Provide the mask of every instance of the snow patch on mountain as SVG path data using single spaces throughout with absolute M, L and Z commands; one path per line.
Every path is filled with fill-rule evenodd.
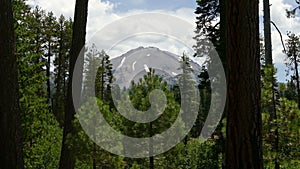
M 132 66 L 132 70 L 135 71 L 135 66 L 136 62 L 135 60 Z
M 126 57 L 124 57 L 121 62 L 119 66 L 116 68 L 118 69 L 122 67 L 126 59 Z
M 176 77 L 184 72 L 180 69 L 181 65 L 180 60 L 181 62 L 181 57 L 177 55 L 170 52 L 161 50 L 155 47 L 139 47 L 129 51 L 118 57 L 111 59 L 111 61 L 115 78 L 116 79 L 115 84 L 118 84 L 122 86 L 129 86 L 132 80 L 137 81 L 149 72 L 150 72 L 150 68 L 154 70 L 156 75 L 157 74 L 162 77 L 164 80 L 173 84 L 176 83 Z M 190 61 L 190 65 L 193 70 L 194 77 L 197 77 L 202 69 L 200 65 L 191 59 Z
M 150 70 L 146 64 L 144 64 L 144 68 L 147 73 L 151 72 L 150 71 Z

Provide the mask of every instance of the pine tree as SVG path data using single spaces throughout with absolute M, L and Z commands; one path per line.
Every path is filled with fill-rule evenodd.
M 262 89 L 262 101 L 263 123 L 263 150 L 265 166 L 267 168 L 274 168 L 278 167 L 285 168 L 299 168 L 299 160 L 292 160 L 298 158 L 300 154 L 298 148 L 299 141 L 297 141 L 299 134 L 296 129 L 299 123 L 299 119 L 298 118 L 300 114 L 297 107 L 297 103 L 293 100 L 289 100 L 282 95 L 276 99 L 276 118 L 274 118 L 270 121 L 270 115 L 268 111 L 268 106 L 272 101 L 272 84 L 272 80 L 275 79 L 275 85 L 276 83 L 276 78 L 271 76 L 274 76 L 273 72 L 277 72 L 274 70 L 269 70 L 272 68 L 264 68 L 264 75 L 262 79 L 263 86 Z M 284 84 L 281 84 L 280 90 L 286 91 Z
M 71 148 L 76 150 L 73 155 L 75 156 L 76 160 L 76 168 L 124 168 L 123 157 L 111 154 L 103 149 L 94 143 L 107 143 L 112 140 L 98 133 L 104 133 L 109 131 L 109 129 L 103 129 L 103 123 L 104 119 L 99 116 L 99 107 L 101 110 L 101 115 L 109 122 L 113 121 L 113 114 L 115 114 L 112 109 L 108 105 L 103 103 L 100 99 L 93 97 L 89 97 L 82 105 L 79 109 L 80 117 L 76 115 L 77 116 L 73 122 L 74 127 L 77 131 L 69 138 L 71 138 L 68 142 L 68 144 Z M 90 129 L 87 131 L 82 129 L 82 126 L 85 126 L 85 129 Z M 110 123 L 112 128 L 116 125 Z M 109 136 L 109 133 L 105 134 Z M 119 147 L 113 147 L 117 149 Z
M 300 93 L 299 70 L 299 66 L 300 48 L 300 42 L 299 37 L 292 33 L 289 33 L 288 35 L 289 39 L 288 39 L 286 44 L 287 50 L 287 57 L 288 61 L 286 64 L 289 68 L 290 70 L 294 71 L 294 75 L 292 77 L 293 80 L 295 80 L 296 84 L 297 98 L 298 108 L 300 108 Z
M 209 1 L 211 0 L 197 0 L 198 7 L 196 9 L 197 19 L 196 23 L 197 25 L 196 32 L 195 30 L 196 35 L 194 38 L 196 41 L 196 45 L 194 46 L 195 52 L 195 56 L 200 57 L 208 55 L 206 67 L 208 69 L 223 66 L 226 74 L 227 69 L 226 62 L 226 38 L 227 40 L 226 33 L 226 0 Z M 217 151 L 224 156 L 225 152 L 225 140 L 223 135 L 221 131 L 223 127 L 223 123 L 220 123 L 216 129 L 215 133 L 218 133 L 218 144 L 219 150 L 212 150 Z M 216 61 L 209 57 L 209 54 L 205 53 L 206 50 L 211 47 L 211 42 L 218 53 L 220 60 L 221 58 L 222 65 L 216 65 Z M 208 100 L 208 103 L 211 98 L 211 94 L 201 95 L 201 100 Z M 226 119 L 226 113 L 223 113 L 222 119 Z M 203 118 L 204 122 L 206 118 L 205 113 L 202 118 Z M 199 121 L 196 121 L 197 125 L 199 126 Z M 211 41 L 208 44 L 207 39 Z M 205 107 L 210 106 L 206 104 Z M 201 112 L 201 110 L 202 106 L 199 108 Z M 217 78 L 216 76 L 211 78 Z M 208 112 L 208 110 L 203 110 L 206 111 Z
M 69 78 L 69 58 L 70 50 L 71 46 L 72 26 L 73 23 L 71 19 L 67 20 L 65 18 L 62 14 L 58 20 L 58 31 L 56 37 L 57 35 L 58 44 L 56 49 L 56 53 L 54 61 L 54 75 L 55 91 L 53 95 L 53 112 L 55 116 L 61 127 L 63 126 L 64 116 L 64 102 L 67 95 L 67 85 Z
M 86 54 L 85 61 L 85 68 L 84 93 L 86 96 L 83 97 L 91 96 L 89 97 L 94 96 L 100 99 L 103 103 L 107 104 L 112 105 L 111 91 L 111 87 L 113 79 L 112 69 L 112 65 L 110 62 L 109 56 L 102 50 L 100 53 L 94 43 L 90 48 L 88 53 Z M 92 86 L 96 87 L 92 90 Z M 96 93 L 91 93 L 93 91 Z
M 51 59 L 54 55 L 56 51 L 57 41 L 58 23 L 57 24 L 56 18 L 52 12 L 49 12 L 48 14 L 44 16 L 45 18 L 43 22 L 42 20 L 42 25 L 44 37 L 43 39 L 45 43 L 43 46 L 44 51 L 44 55 L 46 62 L 46 66 L 47 86 L 47 102 L 50 106 L 49 108 L 49 112 L 52 112 L 53 106 L 53 102 L 52 104 L 53 98 L 52 100 L 51 83 L 51 70 L 50 70 L 52 63 Z
M 85 100 L 89 100 L 90 98 L 88 97 L 92 97 L 94 96 L 101 100 L 102 103 L 108 105 L 112 105 L 111 94 L 111 85 L 113 77 L 112 74 L 112 66 L 110 63 L 109 56 L 102 50 L 100 53 L 97 49 L 96 45 L 92 44 L 90 48 L 88 53 L 86 54 L 85 63 L 86 64 L 84 72 L 85 72 L 84 89 Z M 94 156 L 93 158 L 93 168 L 96 168 L 97 164 L 96 158 Z M 93 143 L 93 154 L 96 154 L 96 143 Z M 94 87 L 94 89 L 91 88 Z
M 14 3 L 15 29 L 16 33 L 16 51 L 18 67 L 20 102 L 22 130 L 24 134 L 23 140 L 24 160 L 25 168 L 46 168 L 44 167 L 57 168 L 59 155 L 61 131 L 58 126 L 53 115 L 49 113 L 49 104 L 47 104 L 47 94 L 45 86 L 47 78 L 45 73 L 46 61 L 43 57 L 43 39 L 44 37 L 42 25 L 43 16 L 44 12 L 38 8 L 32 11 L 30 7 L 22 0 L 16 0 Z
M 283 97 L 287 98 L 289 100 L 297 102 L 297 94 L 296 85 L 294 81 L 296 81 L 293 78 L 289 80 L 286 84 L 286 88 L 283 92 L 282 90 L 283 94 Z
M 123 134 L 128 136 L 141 138 L 154 136 L 156 133 L 160 133 L 164 131 L 170 127 L 176 119 L 180 110 L 180 105 L 175 100 L 174 94 L 168 86 L 166 82 L 164 82 L 162 78 L 155 74 L 154 70 L 150 68 L 150 72 L 149 72 L 136 82 L 132 82 L 128 90 L 129 94 L 129 99 L 122 91 L 121 97 L 124 99 L 117 101 L 118 109 L 119 112 L 127 112 L 134 116 L 139 111 L 147 111 L 151 107 L 155 111 L 161 114 L 156 120 L 148 123 L 136 123 L 127 119 L 124 117 L 116 114 L 117 118 L 120 122 L 119 127 Z M 155 104 L 151 105 L 149 101 L 150 93 L 155 89 L 163 91 L 166 97 L 167 103 L 164 112 L 160 112 L 160 106 Z M 155 158 L 150 154 L 153 154 L 153 146 L 150 140 L 149 147 L 149 159 L 140 159 L 134 160 L 125 158 L 126 161 L 130 166 L 135 164 L 135 163 L 143 166 L 147 166 L 147 162 L 150 169 L 155 167 Z M 141 143 L 141 145 L 133 147 L 123 142 L 123 151 L 126 156 L 127 149 L 131 149 L 138 150 L 140 146 L 146 146 Z M 163 103 L 163 97 L 155 97 L 155 101 L 158 103 Z M 131 110 L 130 104 L 134 106 L 135 110 Z M 184 125 L 182 121 L 182 128 Z M 178 132 L 182 132 L 180 129 Z M 172 136 L 169 138 L 172 139 Z
M 71 39 L 72 29 L 72 20 L 65 20 L 65 18 L 62 14 L 58 20 L 58 21 L 52 12 L 48 12 L 47 15 L 45 13 L 42 22 L 41 20 L 43 35 L 44 33 L 43 40 L 43 54 L 46 62 L 47 90 L 47 102 L 50 106 L 49 108 L 49 112 L 53 112 L 57 120 L 60 124 L 60 126 L 63 126 L 64 104 L 64 100 L 66 96 L 66 89 L 68 77 L 68 69 L 69 64 L 68 62 Z M 51 71 L 52 64 L 55 67 L 54 72 L 54 77 L 51 75 L 53 75 Z M 55 87 L 53 88 L 51 84 L 53 77 L 54 79 Z M 52 62 L 54 55 L 55 57 L 53 64 Z
M 191 137 L 196 138 L 200 136 L 201 132 L 201 131 L 203 127 L 209 111 L 211 102 L 211 83 L 210 81 L 208 72 L 206 67 L 204 66 L 203 65 L 202 70 L 198 76 L 199 82 L 198 86 L 200 98 L 199 110 L 198 114 L 197 119 L 194 126 L 191 131 Z
M 100 56 L 99 58 L 100 53 L 97 49 L 97 48 L 94 43 L 88 50 L 87 54 L 85 55 L 84 74 L 84 85 L 83 90 L 84 96 L 84 100 L 88 100 L 90 98 L 88 97 L 99 96 L 99 93 L 96 92 L 95 89 L 100 84 L 96 83 L 99 79 L 96 80 L 97 71 L 100 66 L 101 61 Z M 94 89 L 92 89 L 92 86 L 94 86 Z M 96 93 L 91 93 L 94 92 Z
M 109 54 L 108 56 L 105 52 L 105 51 L 102 50 L 100 53 L 100 65 L 97 71 L 96 80 L 96 84 L 95 89 L 96 93 L 96 97 L 100 99 L 103 103 L 108 104 L 112 107 L 113 107 L 112 99 L 111 94 L 111 87 L 113 80 L 112 68 L 112 64 L 110 62 Z
M 207 46 L 205 38 L 209 39 L 211 42 L 215 47 L 221 59 L 223 66 L 226 67 L 226 60 L 225 56 L 226 50 L 226 32 L 225 23 L 226 19 L 225 6 L 225 0 L 219 0 L 215 1 L 207 0 L 197 0 L 197 7 L 195 13 L 197 15 L 196 20 L 197 18 L 196 25 L 197 23 L 196 32 L 195 30 L 196 35 L 194 38 L 196 41 L 196 45 L 194 46 L 195 52 L 196 50 L 195 56 L 201 57 L 203 52 Z
M 277 73 L 274 67 L 275 66 L 269 65 L 267 67 L 263 69 L 262 84 L 262 101 L 261 99 L 262 105 L 262 112 L 265 113 L 269 113 L 268 117 L 269 115 L 268 125 L 264 126 L 263 129 L 269 135 L 263 139 L 264 143 L 265 143 L 270 144 L 271 148 L 271 151 L 275 153 L 276 154 L 274 158 L 273 159 L 275 168 L 277 169 L 280 168 L 279 160 L 278 156 L 279 152 L 279 144 L 278 121 L 277 115 L 278 99 L 278 93 L 276 89 L 278 85 L 278 84 L 275 77 L 273 75 Z M 269 147 L 265 144 L 263 145 L 267 147 Z
M 184 54 L 183 54 L 181 58 L 180 64 L 180 68 L 182 71 L 182 75 L 181 73 L 178 77 L 178 83 L 180 87 L 181 99 L 181 105 L 185 105 L 181 107 L 183 112 L 182 114 L 182 118 L 184 122 L 186 127 L 190 129 L 189 124 L 193 120 L 189 118 L 194 117 L 189 113 L 198 113 L 198 111 L 197 111 L 199 107 L 198 102 L 199 100 L 194 96 L 199 94 L 195 92 L 196 84 L 196 83 L 192 76 L 193 76 L 193 71 L 190 65 L 190 61 L 189 57 Z M 185 137 L 184 142 L 185 146 L 187 144 L 189 137 L 189 135 Z

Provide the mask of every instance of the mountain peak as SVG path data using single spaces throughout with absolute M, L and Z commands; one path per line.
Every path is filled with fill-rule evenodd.
M 141 46 L 131 50 L 122 55 L 111 60 L 113 67 L 114 73 L 116 77 L 118 84 L 126 82 L 125 86 L 128 86 L 132 80 L 137 80 L 142 77 L 148 72 L 150 68 L 154 69 L 156 73 L 165 77 L 168 76 L 169 78 L 174 77 L 177 75 L 182 74 L 182 70 L 180 70 L 181 65 L 180 62 L 180 56 L 167 51 L 164 51 L 156 47 L 145 47 Z M 194 75 L 198 75 L 201 70 L 201 66 L 191 60 L 190 64 L 194 71 Z

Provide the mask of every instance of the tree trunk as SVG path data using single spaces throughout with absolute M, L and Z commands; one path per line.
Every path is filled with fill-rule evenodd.
M 298 64 L 297 57 L 295 49 L 293 54 L 294 58 L 294 62 L 296 77 L 296 81 L 297 93 L 297 97 L 298 109 L 300 109 L 300 86 L 299 77 Z M 278 129 L 276 132 L 278 133 Z M 278 147 L 278 143 L 277 141 L 277 145 Z
M 275 133 L 273 134 L 275 134 L 275 138 L 274 149 L 277 154 L 276 153 L 275 165 L 275 169 L 280 169 L 279 159 L 278 155 L 279 157 L 279 135 L 278 122 L 276 121 L 275 125 L 276 125 Z M 276 114 L 276 118 L 277 120 L 277 115 Z
M 50 73 L 51 61 L 51 44 L 50 40 L 51 42 L 50 38 L 48 42 L 48 47 L 47 62 L 46 70 L 47 82 L 47 102 L 49 105 L 49 113 L 53 112 L 52 111 L 53 105 L 52 107 L 51 92 L 51 84 L 50 80 L 51 76 L 50 78 L 51 72 Z
M 222 0 L 218 1 L 220 2 L 220 45 L 218 53 L 219 53 L 219 57 L 221 58 L 222 63 L 225 70 L 225 75 L 227 75 L 227 71 L 226 56 L 226 0 Z M 225 168 L 225 146 L 225 139 L 221 131 L 223 127 L 223 123 L 220 123 L 219 126 L 219 130 L 220 132 L 218 141 L 221 145 L 220 153 L 221 153 L 223 161 L 222 162 L 222 168 Z M 226 119 L 226 114 L 225 111 L 221 120 L 222 122 L 225 117 Z M 226 108 L 225 109 L 226 111 Z
M 65 95 L 64 92 L 65 87 L 63 86 L 62 85 L 62 79 L 66 78 L 62 72 L 63 71 L 62 60 L 62 48 L 63 44 L 62 39 L 62 27 L 61 25 L 60 32 L 59 48 L 58 57 L 58 63 L 57 67 L 58 71 L 56 76 L 57 76 L 55 80 L 56 85 L 55 87 L 56 89 L 53 104 L 53 113 L 61 128 L 63 127 L 63 121 L 60 115 L 62 110 L 60 107 L 60 104 L 61 106 Z M 62 97 L 63 99 L 61 99 Z
M 265 49 L 265 65 L 268 66 L 273 65 L 272 54 L 272 47 L 271 34 L 271 30 L 270 13 L 270 9 L 269 0 L 263 0 L 264 16 L 264 31 Z
M 0 22 L 1 20 L 0 29 L 0 60 L 1 58 L 0 67 L 0 90 L 1 88 L 0 97 L 0 148 L 0 168 L 5 169 L 20 169 L 24 168 L 22 154 L 21 127 L 20 117 L 19 96 L 17 64 L 15 52 L 15 48 L 12 5 L 11 0 L 0 0 Z
M 297 100 L 299 110 L 300 108 L 300 90 L 299 77 L 298 64 L 297 60 L 297 56 L 298 55 L 294 54 L 294 58 L 295 56 L 294 61 L 295 66 L 296 80 L 297 94 Z
M 66 142 L 67 136 L 75 132 L 74 127 L 73 129 L 72 123 L 74 119 L 75 111 L 78 107 L 73 107 L 79 105 L 79 100 L 80 100 L 82 84 L 83 60 L 83 53 L 80 52 L 84 48 L 85 42 L 86 29 L 88 9 L 88 0 L 76 0 L 74 19 L 72 40 L 72 44 L 70 52 L 69 80 L 66 99 L 64 124 L 63 137 L 59 169 L 73 169 L 75 166 L 75 158 L 72 151 L 68 146 Z M 77 70 L 77 74 L 73 76 L 76 61 L 80 64 L 80 70 Z M 76 102 L 72 102 L 74 97 Z M 74 77 L 73 81 L 74 85 L 72 83 L 72 78 Z M 73 85 L 75 89 L 71 89 Z M 72 90 L 74 91 L 72 94 Z
M 226 43 L 227 69 L 228 84 L 227 107 L 226 151 L 226 168 L 231 169 L 263 169 L 262 143 L 262 135 L 261 131 L 262 123 L 261 119 L 260 92 L 260 68 L 259 45 L 259 31 L 258 0 L 226 0 L 226 23 L 227 39 Z
M 153 138 L 152 140 L 153 132 L 153 126 L 152 122 L 150 122 L 149 127 L 149 137 L 150 135 L 149 144 L 149 169 L 154 169 L 154 163 L 153 148 Z
M 221 58 L 222 63 L 226 74 L 226 0 L 220 0 L 220 45 L 218 49 L 218 53 L 220 58 Z
M 93 169 L 94 169 L 98 168 L 95 166 L 97 166 L 96 163 L 96 143 L 93 143 Z M 94 138 L 95 140 L 95 137 Z
M 96 142 L 96 130 L 94 127 L 93 136 L 94 141 L 93 146 L 93 151 L 92 155 L 93 161 L 93 169 L 96 169 L 97 167 L 97 163 L 96 159 L 97 153 L 97 149 L 96 151 L 97 146 L 95 142 Z M 93 122 L 94 120 L 94 126 L 96 126 L 96 120 L 94 117 Z

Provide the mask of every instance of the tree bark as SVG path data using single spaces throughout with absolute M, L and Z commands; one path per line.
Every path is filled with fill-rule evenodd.
M 264 31 L 265 49 L 265 64 L 266 66 L 271 65 L 273 65 L 272 52 L 272 47 L 271 34 L 271 30 L 270 13 L 270 9 L 269 0 L 263 0 L 264 16 Z
M 88 0 L 76 0 L 74 19 L 72 39 L 72 44 L 70 52 L 69 80 L 65 108 L 65 115 L 64 124 L 63 137 L 59 169 L 73 169 L 75 166 L 75 158 L 72 151 L 68 146 L 66 142 L 68 135 L 74 133 L 75 131 L 72 123 L 75 117 L 75 110 L 78 109 L 81 93 L 82 83 L 82 79 L 83 65 L 84 59 L 83 54 L 84 50 L 81 50 L 84 48 L 85 44 L 86 29 L 88 10 Z M 80 70 L 77 70 L 76 75 L 77 76 L 73 75 L 76 61 L 80 66 Z M 72 102 L 74 97 L 76 102 Z M 73 80 L 74 85 L 71 84 Z M 74 89 L 71 89 L 73 85 Z
M 154 163 L 153 148 L 153 138 L 152 140 L 153 132 L 153 126 L 152 122 L 150 122 L 149 127 L 149 137 L 150 135 L 149 144 L 149 169 L 154 169 Z
M 227 76 L 227 72 L 226 53 L 226 0 L 221 0 L 219 1 L 220 3 L 220 45 L 218 53 L 219 53 L 219 57 L 220 57 L 225 71 L 225 75 Z M 218 141 L 221 146 L 220 152 L 222 156 L 222 168 L 225 168 L 225 147 L 225 139 L 221 131 L 223 127 L 223 123 L 220 123 L 219 126 L 219 130 L 220 132 Z M 224 112 L 221 120 L 224 120 L 222 119 L 226 118 L 226 112 Z M 225 109 L 226 111 L 226 108 Z
M 218 49 L 218 52 L 222 62 L 226 74 L 226 0 L 220 0 L 220 18 L 220 45 Z
M 260 68 L 259 45 L 259 31 L 258 0 L 226 0 L 226 24 L 227 38 L 226 42 L 227 70 L 228 83 L 227 108 L 226 150 L 226 168 L 231 169 L 263 169 L 262 143 L 262 135 L 261 130 L 262 124 L 261 120 L 260 91 Z
M 52 106 L 51 91 L 51 81 L 50 83 L 51 75 L 50 69 L 51 65 L 51 42 L 49 41 L 51 41 L 49 38 L 48 44 L 48 48 L 46 69 L 47 83 L 47 102 L 49 105 L 49 113 L 53 112 L 52 111 L 53 105 Z
M 14 30 L 13 23 L 12 0 L 0 0 L 0 22 L 1 20 L 0 29 L 0 60 L 1 58 L 0 67 L 0 90 L 1 88 L 0 97 L 0 153 L 0 168 L 5 169 L 20 169 L 24 168 L 22 153 L 21 130 L 19 98 L 18 76 L 17 69 L 17 64 L 15 52 L 15 47 Z
M 63 32 L 63 26 L 61 23 L 60 28 L 60 33 L 58 58 L 58 62 L 57 69 L 58 69 L 55 81 L 56 84 L 55 89 L 56 87 L 56 91 L 53 102 L 53 113 L 55 116 L 61 128 L 62 128 L 63 124 L 63 121 L 60 115 L 62 113 L 61 110 L 62 110 L 60 107 L 62 99 L 60 98 L 65 98 L 65 96 L 64 92 L 65 86 L 62 85 L 62 79 L 64 79 L 66 78 L 64 74 L 62 73 L 63 69 L 62 63 L 63 61 L 62 51 L 63 45 L 63 40 L 62 36 Z
M 296 76 L 295 74 L 296 78 L 296 82 L 297 92 L 297 99 L 298 107 L 300 110 L 300 85 L 299 78 L 298 65 L 297 56 L 298 55 L 294 54 L 294 60 L 295 72 Z

